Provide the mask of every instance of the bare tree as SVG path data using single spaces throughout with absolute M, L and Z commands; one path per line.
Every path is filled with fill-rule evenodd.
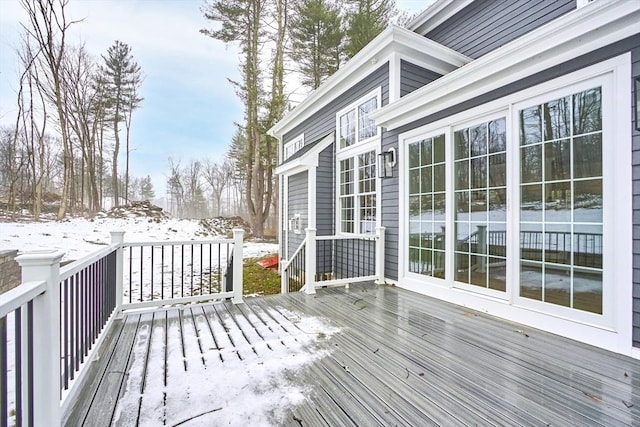
M 220 164 L 208 159 L 204 161 L 203 176 L 206 182 L 208 183 L 212 193 L 214 205 L 212 214 L 215 216 L 221 216 L 221 201 L 224 190 L 228 187 L 233 176 L 233 165 L 227 158 Z
M 20 0 L 22 6 L 27 13 L 29 22 L 23 26 L 36 43 L 41 53 L 47 71 L 44 76 L 47 80 L 50 91 L 50 96 L 56 108 L 64 152 L 64 172 L 62 198 L 57 218 L 62 219 L 66 214 L 68 199 L 71 193 L 72 177 L 72 152 L 70 140 L 67 128 L 67 121 L 65 104 L 62 91 L 62 82 L 61 69 L 66 47 L 65 40 L 67 31 L 76 21 L 67 21 L 65 10 L 69 0 Z

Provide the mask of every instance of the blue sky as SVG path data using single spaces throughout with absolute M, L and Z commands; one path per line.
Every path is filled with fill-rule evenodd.
M 169 157 L 186 163 L 193 159 L 210 158 L 217 161 L 223 158 L 235 129 L 234 122 L 241 122 L 243 115 L 242 106 L 227 78 L 238 79 L 238 50 L 200 34 L 199 29 L 212 26 L 204 18 L 200 10 L 204 0 L 71 0 L 68 11 L 70 18 L 85 20 L 73 26 L 68 37 L 68 43 L 78 44 L 84 42 L 88 51 L 98 59 L 116 39 L 128 44 L 146 76 L 140 92 L 145 99 L 140 109 L 134 113 L 132 126 L 130 167 L 131 175 L 139 177 L 151 175 L 158 198 L 163 196 Z M 7 125 L 14 121 L 17 87 L 19 72 L 15 50 L 19 43 L 21 29 L 19 22 L 27 22 L 18 0 L 0 0 L 0 125 Z M 398 8 L 412 12 L 424 9 L 430 0 L 403 0 L 398 2 Z

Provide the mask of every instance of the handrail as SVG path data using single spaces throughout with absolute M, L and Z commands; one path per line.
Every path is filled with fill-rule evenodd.
M 348 240 L 352 239 L 367 240 L 375 240 L 381 237 L 377 234 L 365 234 L 359 233 L 361 234 L 342 234 L 336 235 L 320 236 L 316 236 L 315 241 L 325 240 L 323 241 L 330 240 Z
M 192 240 L 174 241 L 170 240 L 162 241 L 149 241 L 129 242 L 125 242 L 121 245 L 124 247 L 157 246 L 186 245 L 201 244 L 205 245 L 212 244 L 230 244 L 234 243 L 234 239 L 223 238 L 225 239 L 199 240 Z
M 306 237 L 305 237 L 298 247 L 294 253 L 289 259 L 290 260 L 285 260 L 285 261 L 281 268 L 284 271 L 290 266 L 294 259 L 298 256 L 300 252 L 306 244 L 307 240 Z
M 23 283 L 19 286 L 8 291 L 0 295 L 0 318 L 4 317 L 35 298 L 46 290 L 46 281 L 33 281 Z
M 112 244 L 108 246 L 82 258 L 71 263 L 65 266 L 60 268 L 60 280 L 62 281 L 67 279 L 77 273 L 83 270 L 83 269 L 99 260 L 105 256 L 111 253 L 119 248 L 119 245 L 115 244 L 116 245 Z

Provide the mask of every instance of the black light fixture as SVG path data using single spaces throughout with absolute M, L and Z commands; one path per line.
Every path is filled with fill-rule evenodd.
M 381 178 L 389 178 L 393 177 L 393 169 L 396 164 L 396 152 L 395 148 L 392 148 L 387 151 L 379 154 L 378 171 L 378 176 Z
M 636 130 L 640 131 L 640 75 L 639 77 L 635 77 L 634 83 L 635 99 L 635 126 Z

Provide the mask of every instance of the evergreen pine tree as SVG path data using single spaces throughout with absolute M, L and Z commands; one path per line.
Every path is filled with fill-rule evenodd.
M 348 18 L 348 23 L 346 33 L 347 37 L 346 54 L 350 58 L 356 54 L 388 26 L 395 11 L 395 0 L 347 0 L 353 9 Z

